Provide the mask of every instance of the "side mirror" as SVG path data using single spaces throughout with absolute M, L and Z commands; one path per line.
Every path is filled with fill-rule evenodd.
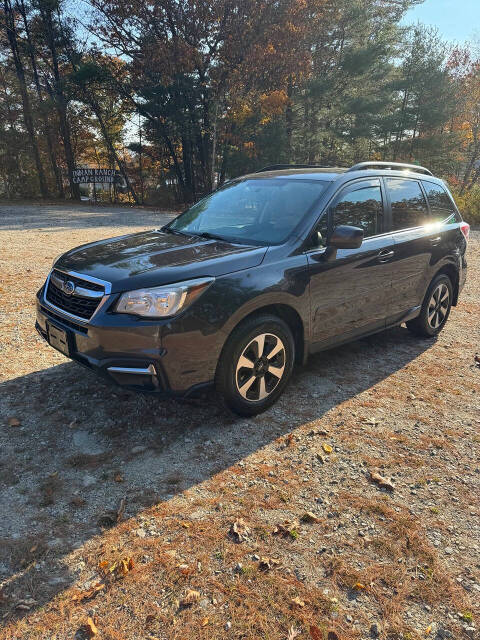
M 363 229 L 356 227 L 344 225 L 340 225 L 335 228 L 326 245 L 335 249 L 354 249 L 358 248 L 362 245 L 364 237 L 364 233 Z
M 312 247 L 316 248 L 320 248 L 325 246 L 323 234 L 319 231 L 315 231 L 311 239 L 311 243 Z

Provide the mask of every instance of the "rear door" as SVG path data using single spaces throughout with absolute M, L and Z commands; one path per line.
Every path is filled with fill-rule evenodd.
M 391 218 L 391 229 L 393 234 L 395 255 L 393 265 L 392 299 L 389 312 L 388 323 L 396 322 L 413 309 L 421 305 L 430 280 L 433 255 L 442 242 L 442 232 L 433 225 L 425 193 L 420 180 L 412 178 L 394 177 L 385 177 L 385 182 Z
M 358 249 L 338 250 L 335 259 L 326 260 L 324 248 L 317 248 L 307 253 L 309 263 L 313 342 L 318 344 L 337 341 L 339 337 L 348 339 L 362 333 L 384 327 L 390 298 L 392 276 L 393 240 L 390 234 L 385 233 L 384 210 L 385 195 L 379 178 L 355 181 L 343 188 L 337 195 L 316 229 L 325 240 L 336 226 L 349 225 L 363 228 L 365 236 L 362 246 Z

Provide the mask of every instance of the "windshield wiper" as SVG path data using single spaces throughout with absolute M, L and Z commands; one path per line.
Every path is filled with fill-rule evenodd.
M 208 239 L 212 239 L 226 241 L 224 240 L 226 239 L 219 235 L 213 234 L 209 232 L 202 232 L 197 234 L 195 234 L 201 237 Z
M 162 232 L 177 235 L 181 235 L 187 237 L 194 235 L 195 234 L 189 234 L 176 229 L 173 229 L 169 226 L 165 226 L 158 229 Z

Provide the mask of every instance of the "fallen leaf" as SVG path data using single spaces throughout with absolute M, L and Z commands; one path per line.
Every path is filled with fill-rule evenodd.
M 277 525 L 276 526 L 273 532 L 274 535 L 280 534 L 284 536 L 296 537 L 298 534 L 299 522 L 295 520 L 294 521 L 286 520 L 282 523 Z
M 376 484 L 381 488 L 385 489 L 389 491 L 394 491 L 394 486 L 392 482 L 382 476 L 377 472 L 370 472 L 370 480 Z
M 229 531 L 230 535 L 236 542 L 240 543 L 249 539 L 251 532 L 244 521 L 240 518 L 233 523 L 232 524 Z
M 301 518 L 302 521 L 308 523 L 316 524 L 321 522 L 321 519 L 312 512 L 305 512 Z
M 209 623 L 209 619 L 208 617 L 204 617 L 201 622 L 201 626 L 204 627 L 208 625 Z
M 131 557 L 127 557 L 115 562 L 112 564 L 106 561 L 99 562 L 99 569 L 103 572 L 105 576 L 115 574 L 115 576 L 120 577 L 124 576 L 133 569 L 134 565 L 133 559 Z
M 117 509 L 108 511 L 104 515 L 99 518 L 97 522 L 98 526 L 103 527 L 112 527 L 123 519 L 124 513 L 125 513 L 126 499 L 122 498 Z
M 191 527 L 192 525 L 192 523 L 187 521 L 183 521 L 180 523 L 182 527 L 187 529 Z
M 294 597 L 296 598 L 291 599 L 291 604 L 298 607 L 302 608 L 305 606 L 305 602 L 301 600 L 299 596 Z
M 320 629 L 316 626 L 315 625 L 311 625 L 309 629 L 310 637 L 314 640 L 323 640 L 324 636 Z
M 84 626 L 84 630 L 87 636 L 91 638 L 98 634 L 98 630 L 92 618 L 88 616 L 86 624 Z
M 145 624 L 147 626 L 151 624 L 155 619 L 155 615 L 151 614 L 146 615 Z
M 183 606 L 189 606 L 193 604 L 198 601 L 200 597 L 200 593 L 197 591 L 189 589 L 186 594 L 184 598 L 179 602 Z
M 425 635 L 429 635 L 432 631 L 432 625 L 430 624 L 425 630 Z
M 289 433 L 286 437 L 285 442 L 286 446 L 288 447 L 293 445 L 295 438 L 294 434 L 293 433 Z
M 34 545 L 30 548 L 29 553 L 33 553 L 37 550 L 38 546 L 36 543 L 35 545 Z
M 353 585 L 353 589 L 358 590 L 364 590 L 366 589 L 365 585 L 359 582 L 358 582 Z
M 193 567 L 192 569 L 188 564 L 178 564 L 177 567 L 183 575 L 188 575 L 193 573 L 194 571 Z
M 70 504 L 77 507 L 85 506 L 84 505 L 86 504 L 86 500 L 83 498 L 79 496 L 75 496 L 71 499 Z
M 259 568 L 266 571 L 270 570 L 274 566 L 280 565 L 280 561 L 278 560 L 266 557 L 261 557 L 259 563 Z
M 117 573 L 119 573 L 124 576 L 125 575 L 133 569 L 134 565 L 133 559 L 131 557 L 127 557 L 129 558 L 122 559 L 118 565 L 117 569 Z
M 31 607 L 37 604 L 37 601 L 32 598 L 28 598 L 28 599 L 19 600 L 15 605 L 15 609 L 26 611 L 30 611 Z
M 322 447 L 325 453 L 330 454 L 331 454 L 333 450 L 332 446 L 329 445 L 323 442 Z
M 72 602 L 80 602 L 92 599 L 96 594 L 106 588 L 106 584 L 103 582 L 97 582 L 94 586 L 87 590 L 76 593 L 72 598 Z
M 292 626 L 293 627 L 290 627 L 287 638 L 287 640 L 295 640 L 301 633 L 301 631 L 296 629 Z
M 8 425 L 12 427 L 17 427 L 21 425 L 21 423 L 19 419 L 15 417 L 11 417 L 9 418 L 8 419 Z
M 122 474 L 120 473 L 116 473 L 114 476 L 114 481 L 118 483 L 120 483 L 124 482 L 124 478 Z

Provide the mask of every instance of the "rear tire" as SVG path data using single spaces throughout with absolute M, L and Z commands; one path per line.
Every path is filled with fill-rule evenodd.
M 217 390 L 222 394 L 226 403 L 231 410 L 242 416 L 251 416 L 259 414 L 273 405 L 283 392 L 288 383 L 293 367 L 295 356 L 295 347 L 292 332 L 286 323 L 278 317 L 264 314 L 249 318 L 234 329 L 223 350 L 217 368 L 215 382 Z
M 415 335 L 428 338 L 436 336 L 444 327 L 449 317 L 452 305 L 453 297 L 453 287 L 450 278 L 445 274 L 440 274 L 433 280 L 428 289 L 423 302 L 420 315 L 416 318 L 406 323 L 408 329 Z

